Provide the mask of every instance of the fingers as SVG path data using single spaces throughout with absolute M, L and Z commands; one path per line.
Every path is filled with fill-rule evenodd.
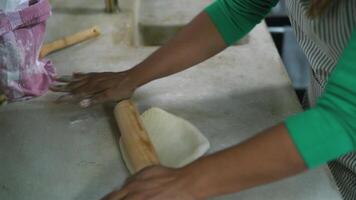
M 72 90 L 74 90 L 86 85 L 87 83 L 88 85 L 88 80 L 86 79 L 82 79 L 78 81 L 72 81 L 67 84 L 67 87 Z
M 131 98 L 130 97 L 130 95 L 128 94 L 119 93 L 115 94 L 109 89 L 102 91 L 92 96 L 91 101 L 91 105 L 94 105 L 103 103 L 111 101 L 115 101 L 119 102 L 123 100 Z
M 57 83 L 50 85 L 49 89 L 54 92 L 70 92 L 71 90 L 86 84 L 84 77 L 78 78 L 80 77 L 74 78 L 73 76 L 65 75 L 57 78 L 55 78 L 55 80 Z
M 49 86 L 49 89 L 54 92 L 70 92 L 70 89 L 66 87 L 68 86 L 65 84 L 53 84 Z
M 167 176 L 167 173 L 174 172 L 170 169 L 158 166 L 153 166 L 145 169 L 140 172 L 127 180 L 124 186 L 121 190 L 112 192 L 106 196 L 103 200 L 133 200 L 164 199 L 168 199 L 163 197 L 162 191 L 165 191 L 164 187 L 165 187 L 175 180 L 175 176 Z M 161 194 L 158 197 L 157 194 Z
M 91 105 L 101 104 L 102 103 L 106 102 L 110 100 L 110 98 L 107 94 L 106 96 L 106 92 L 102 92 L 102 93 L 97 94 L 92 97 L 91 100 Z
M 91 97 L 96 94 L 102 92 L 103 88 L 99 83 L 95 88 L 95 86 L 91 86 L 91 84 L 82 84 L 81 86 L 77 85 L 77 88 L 69 88 L 69 92 L 75 96 L 76 97 L 80 99 L 80 98 L 84 98 Z
M 72 75 L 73 78 L 76 79 L 80 79 L 87 78 L 89 76 L 93 74 L 94 73 L 86 73 L 74 72 Z
M 83 78 L 85 77 L 79 78 L 74 78 L 71 76 L 62 76 L 56 79 L 56 81 L 60 83 L 58 83 L 50 85 L 49 89 L 54 92 L 67 92 L 73 94 L 71 95 L 80 96 L 89 96 L 93 94 L 94 93 L 98 92 L 97 85 L 96 83 L 90 83 L 89 85 L 89 81 L 88 78 Z M 95 88 L 96 90 L 92 89 Z M 95 86 L 97 87 L 92 87 Z
M 57 77 L 56 76 L 55 81 L 60 82 L 64 82 L 65 83 L 73 81 L 73 76 L 68 75 L 64 75 L 64 76 Z
M 88 77 L 89 74 L 77 73 L 73 73 L 73 75 L 64 75 L 56 78 L 54 79 L 58 82 L 69 83 L 67 82 L 79 81 L 84 79 Z
M 127 190 L 121 189 L 123 190 L 115 191 L 114 191 L 110 193 L 100 200 L 122 200 L 126 197 L 128 193 Z
M 72 75 L 74 76 L 68 76 L 68 75 L 57 78 L 56 81 L 60 83 L 54 84 L 50 86 L 50 89 L 55 92 L 67 92 L 72 94 L 78 97 L 84 97 L 91 96 L 94 94 L 99 92 L 105 88 L 102 83 L 103 80 L 108 80 L 108 77 L 102 77 L 101 73 L 92 73 L 86 74 L 76 73 Z
M 75 73 L 71 76 L 62 76 L 56 79 L 57 83 L 50 86 L 50 90 L 54 92 L 62 92 L 67 93 L 80 101 L 80 106 L 85 108 L 96 104 L 104 103 L 110 101 L 120 101 L 124 99 L 130 98 L 134 91 L 133 85 L 129 83 L 125 73 L 105 72 L 99 73 L 89 73 L 85 74 L 81 73 Z
M 138 194 L 131 194 L 123 198 L 122 200 L 146 200 L 148 199 L 147 195 L 145 195 L 141 193 L 136 193 Z
M 86 98 L 80 101 L 79 103 L 80 107 L 85 108 L 95 105 L 99 104 L 112 100 L 110 96 L 109 96 L 107 91 L 103 91 L 96 94 L 89 98 Z
M 134 182 L 135 181 L 142 180 L 146 179 L 147 176 L 146 173 L 142 173 L 142 172 L 143 171 L 139 172 L 136 174 L 126 179 L 125 184 L 126 185 L 128 185 Z
M 161 175 L 165 174 L 165 169 L 164 169 L 159 166 L 150 166 L 152 167 L 148 167 L 142 170 L 135 175 L 130 177 L 125 181 L 125 185 L 129 186 L 130 185 L 135 182 L 139 182 L 146 181 L 152 178 L 161 176 Z M 153 186 L 152 184 L 149 185 Z
M 89 96 L 77 95 L 72 95 L 68 94 L 63 96 L 67 97 L 65 96 L 74 97 L 77 99 L 81 99 L 79 102 L 79 106 L 83 108 L 87 108 L 94 105 L 106 102 L 110 100 L 111 100 L 109 96 L 105 93 L 107 92 L 103 92 L 96 94 L 93 96 Z M 62 97 L 61 95 L 60 99 Z M 61 101 L 56 101 L 59 102 Z
M 79 82 L 75 84 L 70 83 L 68 84 L 54 84 L 50 85 L 49 89 L 54 92 L 60 92 L 69 93 L 77 98 L 85 98 L 91 96 L 96 93 L 100 92 L 100 84 L 97 88 L 88 86 L 86 82 Z

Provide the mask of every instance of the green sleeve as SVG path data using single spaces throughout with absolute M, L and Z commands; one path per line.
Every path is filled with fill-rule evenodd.
M 276 5 L 279 0 L 217 0 L 205 9 L 208 14 L 221 35 L 227 45 L 231 45 L 240 39 L 245 35 L 268 14 L 272 7 Z
M 288 118 L 285 122 L 291 137 L 298 150 L 308 167 L 312 168 L 325 163 L 349 152 L 356 151 L 356 55 L 356 29 L 353 33 L 348 45 L 345 49 L 330 77 L 324 93 L 318 100 L 315 107 L 307 111 Z

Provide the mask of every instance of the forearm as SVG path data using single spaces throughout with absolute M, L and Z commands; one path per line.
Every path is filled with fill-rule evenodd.
M 224 41 L 207 14 L 202 12 L 179 32 L 176 36 L 164 45 L 142 62 L 129 71 L 133 80 L 134 80 L 137 86 L 142 85 L 156 79 L 164 77 L 184 70 L 209 58 L 220 52 L 227 47 Z
M 263 132 L 241 144 L 206 157 L 182 169 L 183 172 L 192 176 L 195 181 L 192 187 L 197 196 L 205 198 L 215 196 L 236 192 L 256 186 L 278 180 L 301 172 L 307 169 L 304 163 L 288 134 L 287 130 L 283 124 L 282 124 Z

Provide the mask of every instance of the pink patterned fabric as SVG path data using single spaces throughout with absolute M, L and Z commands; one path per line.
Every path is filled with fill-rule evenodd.
M 48 0 L 31 0 L 28 3 L 21 5 L 17 11 L 7 13 L 0 10 L 0 95 L 2 93 L 6 95 L 10 102 L 27 99 L 44 94 L 48 90 L 48 86 L 52 83 L 55 75 L 55 70 L 51 62 L 47 60 L 39 60 L 39 54 L 45 34 L 45 22 L 51 14 L 51 9 Z

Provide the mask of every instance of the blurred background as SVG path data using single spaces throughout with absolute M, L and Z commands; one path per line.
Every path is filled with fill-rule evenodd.
M 296 39 L 287 14 L 287 9 L 285 5 L 285 1 L 281 0 L 268 16 L 266 19 L 266 22 L 275 44 L 281 57 L 292 82 L 294 88 L 297 94 L 300 101 L 302 102 L 307 88 L 309 84 L 310 68 L 309 64 L 306 57 L 304 53 L 299 46 Z

